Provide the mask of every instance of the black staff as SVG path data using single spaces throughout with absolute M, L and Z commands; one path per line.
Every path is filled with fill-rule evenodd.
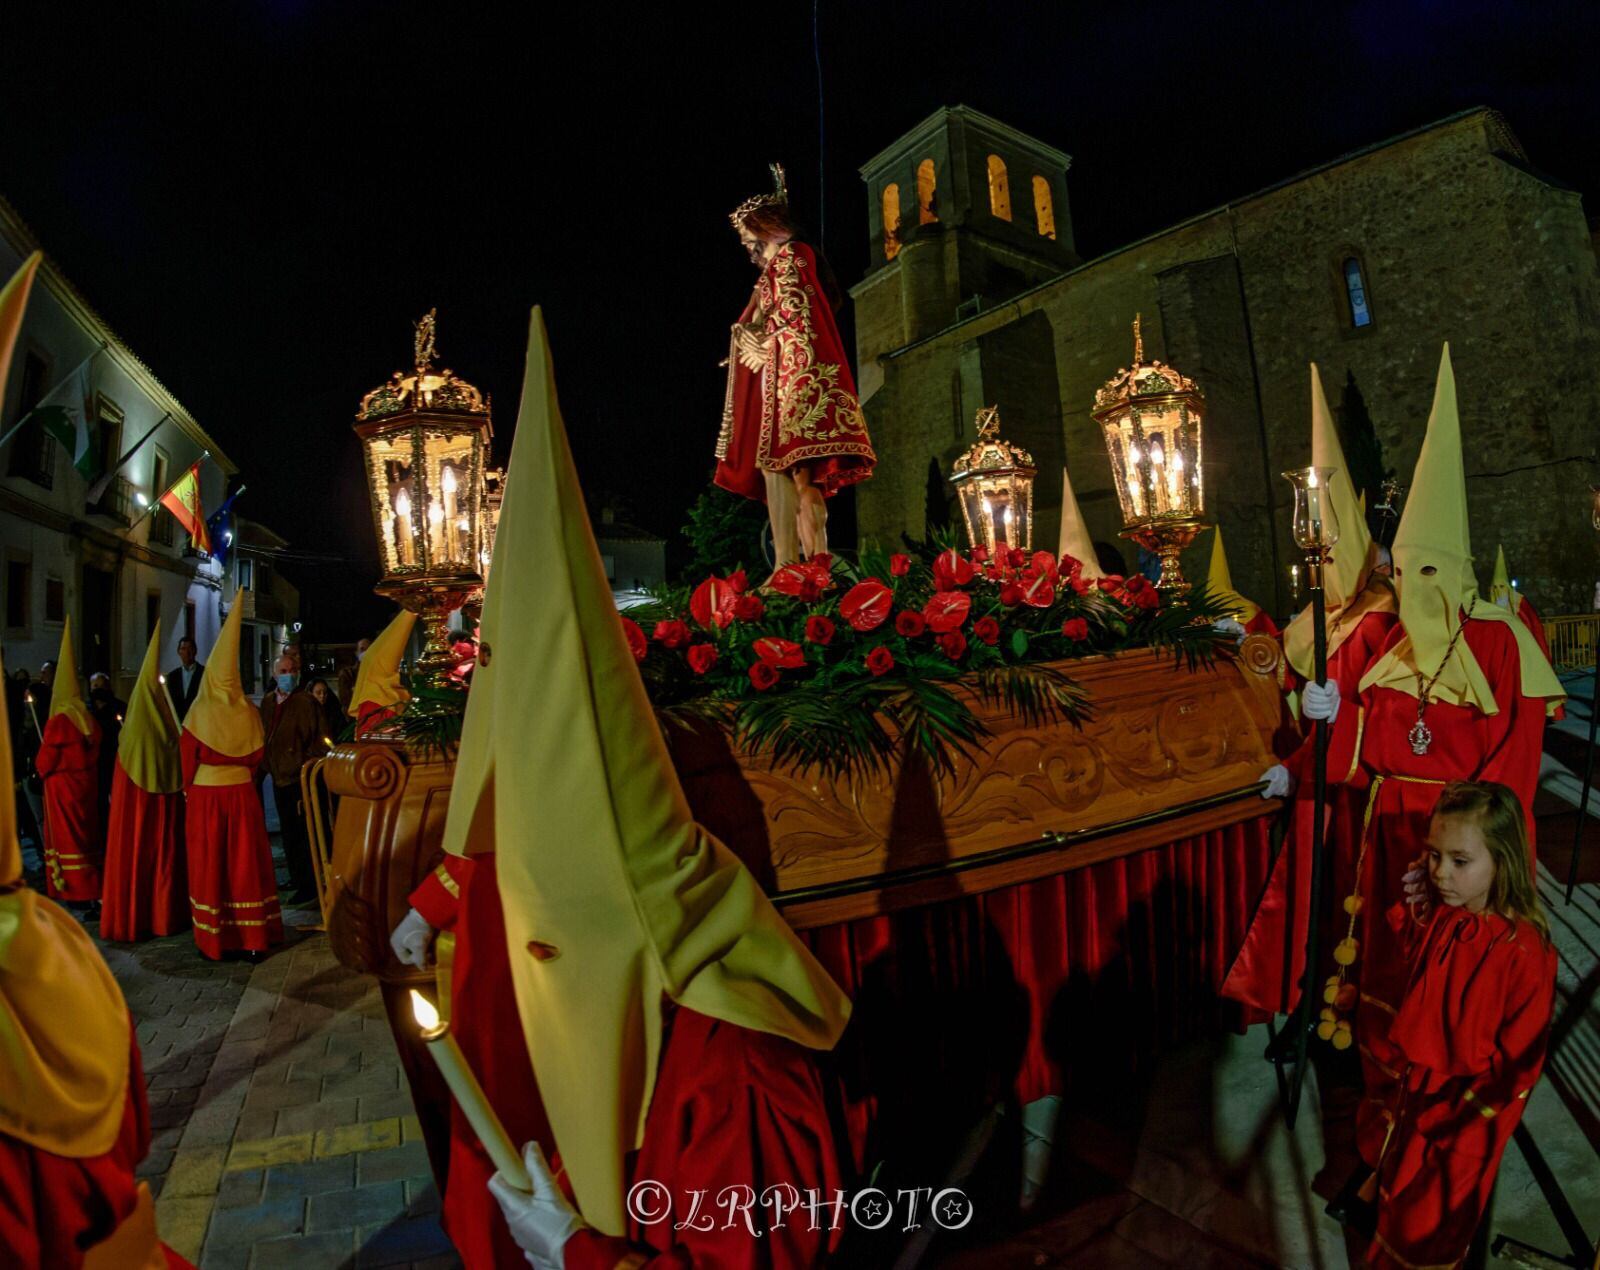
M 1583 833 L 1588 821 L 1588 800 L 1593 784 L 1597 718 L 1600 713 L 1600 637 L 1597 637 L 1589 720 L 1588 736 L 1585 754 L 1585 770 L 1578 805 L 1564 902 L 1570 904 L 1577 881 Z M 1592 522 L 1596 531 L 1600 531 L 1600 486 L 1591 486 L 1593 503 Z

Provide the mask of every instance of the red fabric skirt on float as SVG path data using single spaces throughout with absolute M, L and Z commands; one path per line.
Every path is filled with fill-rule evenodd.
M 130 941 L 179 933 L 189 926 L 189 896 L 184 843 L 184 803 L 182 793 L 152 793 L 133 783 L 118 760 L 114 770 L 103 879 L 102 939 Z

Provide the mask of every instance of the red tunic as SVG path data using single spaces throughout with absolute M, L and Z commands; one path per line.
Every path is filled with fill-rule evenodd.
M 138 1198 L 135 1170 L 149 1149 L 150 1133 L 145 1085 L 137 1042 L 133 1040 L 123 1122 L 118 1138 L 106 1155 L 84 1158 L 59 1156 L 0 1133 L 0 1248 L 5 1254 L 3 1264 L 11 1270 L 73 1270 L 82 1265 L 85 1250 L 109 1237 L 115 1228 L 132 1213 Z M 189 1264 L 167 1250 L 169 1265 L 181 1267 Z
M 1223 996 L 1269 1012 L 1288 1013 L 1297 1006 L 1309 925 L 1314 739 L 1309 733 L 1284 764 L 1295 781 L 1292 825 L 1240 950 L 1222 986 Z M 1324 841 L 1329 868 L 1325 878 L 1326 904 L 1322 929 L 1325 958 L 1344 933 L 1333 915 L 1342 913 L 1342 899 L 1350 893 L 1361 836 L 1365 794 L 1348 785 L 1332 785 L 1328 786 Z M 1398 619 L 1394 613 L 1368 612 L 1329 657 L 1328 681 L 1338 685 L 1346 712 L 1354 713 L 1359 705 L 1359 682 Z
M 537 1138 L 548 1152 L 553 1143 L 518 1020 L 493 853 L 466 858 L 451 856 L 410 895 L 410 903 L 436 930 L 455 934 L 451 979 L 450 1026 L 466 1060 L 517 1146 Z M 451 1144 L 442 1222 L 469 1270 L 488 1270 L 525 1263 L 486 1184 L 496 1170 L 459 1106 L 451 1106 Z
M 747 498 L 765 501 L 764 471 L 782 472 L 801 462 L 810 465 L 812 482 L 828 497 L 843 487 L 870 477 L 875 460 L 855 386 L 833 314 L 818 277 L 816 255 L 809 245 L 790 241 L 767 263 L 740 323 L 760 322 L 770 341 L 764 370 L 752 373 L 735 356 L 730 359 L 727 414 L 717 450 L 716 485 Z
M 189 905 L 183 830 L 184 802 L 181 792 L 151 794 L 128 778 L 119 760 L 114 768 L 104 874 L 104 893 L 100 932 L 103 939 L 129 941 L 178 933 L 189 924 Z
M 1403 898 L 1402 875 L 1424 851 L 1428 820 L 1445 783 L 1457 780 L 1495 780 L 1511 788 L 1527 811 L 1530 848 L 1535 839 L 1530 807 L 1537 787 L 1546 702 L 1522 696 L 1518 646 L 1511 626 L 1499 621 L 1468 621 L 1462 637 L 1494 690 L 1498 712 L 1490 716 L 1470 706 L 1431 702 L 1424 718 L 1433 738 L 1427 755 L 1415 755 L 1407 736 L 1417 719 L 1418 698 L 1390 687 L 1375 686 L 1362 693 L 1359 710 L 1342 709 L 1331 734 L 1328 761 L 1329 779 L 1367 790 L 1366 826 L 1354 887 L 1364 901 L 1358 915 L 1341 918 L 1338 934 L 1358 939 L 1357 960 L 1346 972 L 1346 981 L 1358 984 L 1360 995 L 1353 1024 L 1363 1063 L 1365 1097 L 1357 1112 L 1358 1145 L 1367 1164 L 1376 1165 L 1386 1126 L 1381 1114 L 1391 1100 L 1401 1061 L 1388 1035 L 1408 972 L 1405 949 L 1384 915 Z M 1403 637 L 1403 626 L 1393 626 L 1380 654 Z
M 35 765 L 43 780 L 45 855 L 48 894 L 56 900 L 91 901 L 101 898 L 98 756 L 101 734 L 98 725 L 91 718 L 89 734 L 83 734 L 65 713 L 47 719 Z
M 1409 981 L 1389 1037 L 1403 1064 L 1403 1076 L 1391 1106 L 1393 1129 L 1380 1163 L 1378 1225 L 1368 1264 L 1374 1267 L 1454 1266 L 1465 1256 L 1491 1194 L 1500 1159 L 1541 1070 L 1551 1018 L 1557 955 L 1528 923 L 1446 907 L 1437 911 L 1424 931 L 1416 928 L 1402 904 L 1386 915 L 1399 938 L 1413 944 Z
M 844 1185 L 819 1070 L 810 1053 L 792 1042 L 736 1026 L 678 1007 L 672 1012 L 643 1141 L 630 1173 L 634 1186 L 649 1180 L 663 1184 L 640 1208 L 657 1221 L 643 1225 L 637 1211 L 630 1216 L 630 1239 L 607 1237 L 589 1228 L 575 1233 L 563 1248 L 566 1270 L 614 1270 L 618 1265 L 651 1270 L 796 1270 L 825 1264 L 851 1218 L 844 1212 L 835 1229 L 834 1213 L 819 1206 L 815 1223 L 806 1207 L 775 1220 L 774 1207 L 788 1198 L 770 1195 L 764 1208 L 760 1198 L 766 1188 L 787 1183 L 801 1196 L 815 1190 L 823 1201 L 832 1201 Z M 749 1187 L 749 1207 L 717 1207 L 718 1192 L 734 1187 Z
M 284 937 L 272 855 L 261 802 L 253 781 L 224 785 L 196 784 L 200 767 L 245 767 L 253 772 L 260 763 L 262 751 L 239 757 L 218 754 L 185 730 L 179 741 L 186 793 L 186 840 L 190 905 L 196 943 L 202 953 L 215 960 L 231 950 L 264 951 Z

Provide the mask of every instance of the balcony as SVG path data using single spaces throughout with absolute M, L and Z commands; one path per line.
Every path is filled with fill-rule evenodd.
M 135 485 L 123 477 L 114 476 L 106 487 L 98 501 L 87 506 L 88 514 L 102 516 L 117 522 L 125 527 L 131 525 L 138 512 L 134 496 Z

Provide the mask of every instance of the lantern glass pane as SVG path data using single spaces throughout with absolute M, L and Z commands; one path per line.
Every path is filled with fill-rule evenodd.
M 412 429 L 403 429 L 368 438 L 366 442 L 368 473 L 376 530 L 384 573 L 391 577 L 421 568 L 414 475 L 414 433 Z
M 477 553 L 478 492 L 481 481 L 475 433 L 429 428 L 422 434 L 426 475 L 427 505 L 420 513 L 427 546 L 428 562 L 432 568 L 477 573 L 481 568 Z

